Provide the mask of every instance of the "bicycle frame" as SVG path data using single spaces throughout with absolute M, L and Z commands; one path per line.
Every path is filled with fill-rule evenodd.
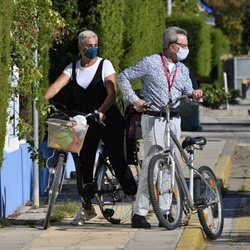
M 193 212 L 196 208 L 193 198 L 194 198 L 194 173 L 201 177 L 206 184 L 207 182 L 199 172 L 195 169 L 193 165 L 194 157 L 193 153 L 188 156 L 182 147 L 179 141 L 170 127 L 170 123 L 171 119 L 170 114 L 171 103 L 164 107 L 166 123 L 164 135 L 165 144 L 165 148 L 158 152 L 163 154 L 170 158 L 172 166 L 172 176 L 174 176 L 175 171 L 180 180 L 181 188 L 187 200 L 189 207 Z M 178 158 L 175 153 L 175 149 L 174 146 L 176 146 L 185 164 L 189 169 L 189 186 L 188 186 Z M 172 182 L 171 184 L 173 188 L 175 183 L 175 178 L 172 178 Z M 179 100 L 188 96 L 182 96 L 177 100 Z M 210 191 L 214 192 L 211 188 Z M 173 142 L 172 144 L 171 139 Z M 210 189 L 209 185 L 208 186 Z
M 166 117 L 166 123 L 164 136 L 165 140 L 165 147 L 164 149 L 159 151 L 166 155 L 166 157 L 170 157 L 172 166 L 172 177 L 176 171 L 179 178 L 180 178 L 180 182 L 182 190 L 187 198 L 188 204 L 191 209 L 191 210 L 195 210 L 195 208 L 193 200 L 193 168 L 192 164 L 193 159 L 190 160 L 182 148 L 178 140 L 173 132 L 170 127 L 170 109 L 169 106 L 165 107 Z M 174 153 L 174 149 L 172 144 L 171 146 L 171 138 L 177 147 L 185 163 L 190 169 L 190 186 L 188 187 L 182 170 L 179 162 L 178 159 Z M 172 181 L 171 186 L 174 187 L 175 182 L 175 178 L 172 178 Z
M 182 148 L 178 140 L 171 129 L 170 130 L 170 136 L 174 143 L 177 147 L 185 163 L 189 168 L 190 173 L 190 177 L 189 188 L 187 184 L 182 170 L 178 159 L 175 155 L 174 160 L 176 168 L 177 174 L 180 179 L 180 182 L 182 190 L 183 191 L 186 198 L 187 198 L 188 204 L 192 211 L 196 210 L 195 209 L 193 198 L 193 177 L 194 173 L 193 166 L 193 159 L 189 159 L 188 157 Z

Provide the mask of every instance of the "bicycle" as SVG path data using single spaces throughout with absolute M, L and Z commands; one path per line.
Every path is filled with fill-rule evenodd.
M 51 105 L 51 107 L 54 113 L 46 122 L 48 125 L 48 147 L 54 148 L 56 161 L 55 162 L 55 167 L 49 168 L 48 197 L 48 206 L 43 227 L 46 230 L 49 224 L 55 202 L 62 189 L 65 171 L 67 156 L 69 152 L 74 153 L 79 153 L 83 143 L 88 127 L 88 125 L 77 124 L 73 119 L 69 120 L 69 116 L 64 112 Z M 101 144 L 97 164 L 95 168 L 93 184 L 95 188 L 94 191 L 94 196 L 104 218 L 108 221 L 114 224 L 119 224 L 124 222 L 131 216 L 133 203 L 132 201 L 132 197 L 125 195 L 118 180 L 117 179 L 108 158 L 107 152 L 103 144 Z M 79 114 L 87 118 L 93 119 L 97 122 L 99 122 L 99 116 L 95 113 L 91 113 L 87 114 Z
M 183 213 L 188 215 L 190 211 L 194 213 L 197 212 L 199 220 L 207 237 L 212 240 L 219 238 L 222 232 L 224 224 L 224 216 L 221 190 L 219 188 L 217 179 L 212 169 L 206 166 L 202 166 L 197 169 L 194 166 L 194 151 L 203 149 L 206 143 L 206 137 L 186 137 L 181 145 L 173 132 L 170 128 L 170 113 L 173 106 L 179 101 L 185 98 L 190 98 L 190 95 L 183 95 L 163 107 L 159 107 L 153 103 L 162 113 L 166 119 L 165 136 L 165 148 L 161 149 L 157 149 L 157 153 L 153 155 L 149 162 L 148 175 L 148 186 L 150 199 L 154 211 L 161 225 L 169 230 L 174 230 L 180 225 Z M 185 166 L 189 171 L 189 179 L 185 179 L 182 167 L 175 152 L 176 148 L 179 153 Z

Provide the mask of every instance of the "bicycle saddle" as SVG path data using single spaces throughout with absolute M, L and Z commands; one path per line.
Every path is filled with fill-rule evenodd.
M 189 146 L 193 145 L 197 145 L 202 146 L 206 145 L 206 138 L 204 137 L 188 137 L 190 136 L 186 137 L 184 141 L 182 143 L 182 148 L 184 149 Z

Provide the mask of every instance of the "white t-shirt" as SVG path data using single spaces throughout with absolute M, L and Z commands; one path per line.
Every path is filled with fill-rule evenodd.
M 81 60 L 78 60 L 76 63 L 76 78 L 77 82 L 82 88 L 86 89 L 93 79 L 93 78 L 102 59 L 103 58 L 97 57 L 97 61 L 92 65 L 89 67 L 82 67 L 81 64 Z M 103 83 L 105 78 L 115 73 L 115 70 L 112 64 L 109 60 L 105 59 L 103 63 L 102 74 Z M 72 79 L 72 63 L 68 65 L 63 72 L 64 73 L 67 75 Z

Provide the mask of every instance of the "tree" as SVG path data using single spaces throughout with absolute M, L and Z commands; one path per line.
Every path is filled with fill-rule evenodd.
M 225 35 L 228 36 L 231 50 L 233 54 L 240 54 L 245 52 L 247 47 L 247 43 L 244 43 L 242 39 L 244 32 L 244 20 L 246 5 L 248 1 L 246 0 L 230 0 L 226 1 L 222 0 L 204 0 L 203 2 L 214 9 L 213 14 L 215 18 L 216 24 L 217 27 L 221 28 Z

